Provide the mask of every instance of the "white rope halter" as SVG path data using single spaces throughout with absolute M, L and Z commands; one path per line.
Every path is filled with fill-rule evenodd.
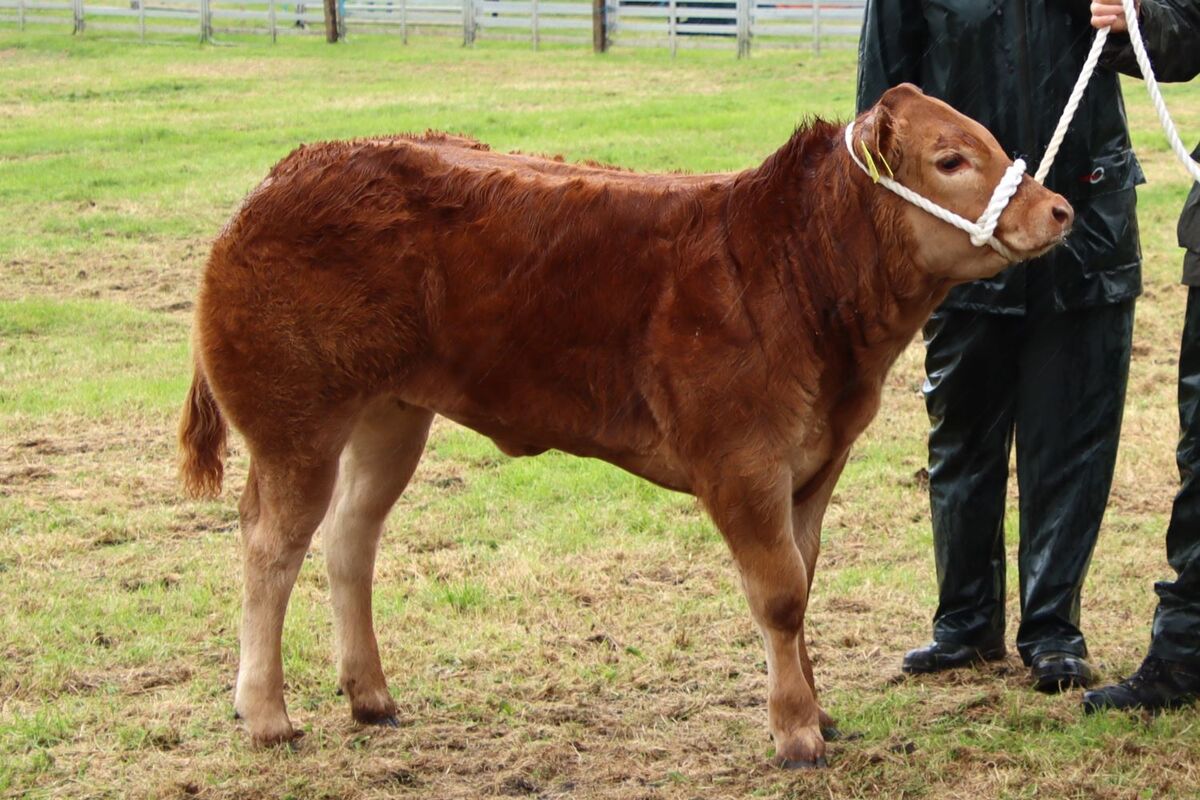
M 1009 250 L 993 236 L 999 218 L 1021 181 L 1026 166 L 1020 158 L 1010 166 L 996 188 L 982 216 L 974 223 L 942 207 L 913 191 L 867 167 L 858 157 L 853 148 L 853 121 L 845 129 L 845 144 L 852 160 L 878 183 L 936 217 L 968 233 L 974 246 L 989 245 L 1008 260 L 1015 260 Z M 1194 180 L 1200 183 L 1200 165 L 1190 157 L 1167 110 L 1142 39 L 1134 0 L 1122 0 L 1132 46 L 1149 94 L 1172 150 Z M 1044 183 L 1096 66 L 1111 28 L 1103 28 L 1098 31 L 1034 178 L 1039 183 Z
M 987 206 L 979 219 L 973 222 L 937 204 L 894 180 L 868 168 L 854 152 L 853 141 L 854 122 L 850 122 L 845 128 L 845 144 L 852 160 L 876 182 L 937 218 L 968 233 L 974 246 L 989 245 L 1009 261 L 1017 260 L 1008 248 L 993 235 L 1001 215 L 1022 181 L 1027 166 L 1021 158 L 1010 165 L 996 187 Z

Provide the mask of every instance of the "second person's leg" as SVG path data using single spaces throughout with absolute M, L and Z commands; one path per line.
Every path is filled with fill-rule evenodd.
M 1021 362 L 1016 420 L 1017 467 L 1020 490 L 1021 539 L 1019 555 L 1022 619 L 1016 640 L 1024 662 L 1033 666 L 1037 688 L 1052 691 L 1067 685 L 1088 685 L 1095 677 L 1086 661 L 1087 649 L 1080 626 L 1080 595 L 1109 496 L 1122 421 L 1132 339 L 1134 304 L 1130 301 L 1083 310 L 1058 312 L 1045 308 L 1030 315 L 1027 344 Z

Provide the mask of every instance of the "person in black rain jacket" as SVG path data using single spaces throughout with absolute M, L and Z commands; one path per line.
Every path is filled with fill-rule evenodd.
M 1063 246 L 1033 261 L 1014 265 L 995 278 L 954 288 L 926 326 L 925 398 L 930 419 L 929 470 L 934 547 L 939 595 L 931 644 L 907 653 L 901 667 L 906 673 L 932 672 L 1005 656 L 1005 510 L 1009 455 L 1015 439 L 1020 525 L 1018 560 L 1021 616 L 1015 645 L 1041 691 L 1091 685 L 1096 679 L 1080 624 L 1080 595 L 1109 494 L 1119 438 L 1131 348 L 1135 297 L 1141 292 L 1141 259 L 1133 188 L 1145 179 L 1131 150 L 1117 73 L 1102 67 L 1094 75 L 1045 184 L 1071 201 L 1077 215 L 1074 230 Z M 1075 0 L 867 0 L 860 44 L 857 104 L 860 111 L 872 105 L 887 88 L 908 80 L 987 126 L 1012 157 L 1024 157 L 1034 173 L 1094 38 L 1088 6 Z
M 1174 502 L 1166 536 L 1168 561 L 1176 573 L 1175 581 L 1160 581 L 1154 586 L 1160 600 L 1154 616 L 1149 653 L 1138 670 L 1125 681 L 1084 694 L 1084 709 L 1090 712 L 1105 708 L 1143 708 L 1154 710 L 1191 704 L 1200 692 L 1200 185 L 1192 185 L 1177 226 L 1178 244 L 1184 248 L 1183 283 L 1189 287 L 1180 351 L 1178 397 L 1181 435 L 1176 453 L 1182 483 Z M 1138 18 L 1156 78 L 1163 81 L 1187 81 L 1200 74 L 1200 0 L 1141 0 Z M 1101 61 L 1131 75 L 1140 76 L 1119 0 L 1107 0 L 1092 5 L 1094 27 L 1114 26 Z M 1200 157 L 1200 147 L 1196 149 L 1192 158 Z

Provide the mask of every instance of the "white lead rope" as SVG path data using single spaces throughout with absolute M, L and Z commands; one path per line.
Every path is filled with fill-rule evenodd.
M 1200 182 L 1200 166 L 1191 157 L 1184 145 L 1166 107 L 1149 59 L 1141 33 L 1134 0 L 1122 0 L 1131 43 L 1148 92 L 1171 148 L 1194 181 Z M 1040 184 L 1044 182 L 1097 63 L 1111 28 L 1103 28 L 1097 32 L 1090 51 L 1075 85 L 1035 177 Z
M 1054 131 L 1034 178 L 1040 185 L 1044 183 L 1065 136 L 1067 130 L 1074 116 L 1099 59 L 1110 29 L 1106 27 L 1097 31 L 1091 48 Z
M 1194 181 L 1200 182 L 1200 166 L 1191 158 L 1180 137 L 1167 110 L 1156 79 L 1142 38 L 1134 0 L 1122 0 L 1134 53 L 1162 127 L 1176 156 L 1185 167 Z
M 977 221 L 972 222 L 898 183 L 891 177 L 880 175 L 877 169 L 870 169 L 860 160 L 853 147 L 853 121 L 845 128 L 845 144 L 852 160 L 876 182 L 934 216 L 968 233 L 974 246 L 989 245 L 1004 257 L 1015 261 L 1010 251 L 993 235 L 1000 216 L 1021 182 L 1025 169 L 1025 162 L 1018 158 L 1008 169 L 995 189 L 986 209 Z M 1173 151 L 1194 180 L 1200 183 L 1200 165 L 1190 157 L 1167 110 L 1142 39 L 1134 0 L 1122 0 L 1134 53 L 1163 130 Z M 1098 31 L 1034 178 L 1039 183 L 1044 183 L 1097 64 L 1111 28 L 1103 28 Z

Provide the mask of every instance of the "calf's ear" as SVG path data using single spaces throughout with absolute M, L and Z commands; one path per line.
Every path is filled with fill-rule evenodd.
M 889 108 L 880 102 L 862 114 L 855 125 L 855 140 L 856 154 L 860 159 L 864 158 L 864 145 L 869 154 L 866 158 L 877 163 L 883 174 L 887 175 L 900 163 L 900 154 L 896 145 L 898 123 Z

